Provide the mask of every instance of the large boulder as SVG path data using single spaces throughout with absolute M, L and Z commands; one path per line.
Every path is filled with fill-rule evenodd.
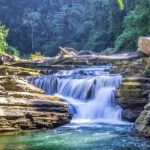
M 138 42 L 138 46 L 141 50 L 142 52 L 148 56 L 150 56 L 150 37 L 140 37 Z

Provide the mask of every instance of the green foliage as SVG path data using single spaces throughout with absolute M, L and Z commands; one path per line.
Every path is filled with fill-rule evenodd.
M 44 56 L 40 54 L 42 53 L 39 52 L 34 53 L 36 54 L 32 54 L 31 53 L 30 58 L 32 61 L 37 60 L 39 60 L 43 58 Z
M 0 17 L 3 23 L 10 29 L 9 34 L 7 39 L 7 43 L 12 46 L 19 50 L 22 56 L 24 55 L 28 56 L 36 50 L 40 52 L 45 55 L 52 56 L 56 55 L 59 50 L 58 46 L 62 46 L 73 47 L 78 50 L 85 49 L 89 49 L 98 52 L 102 51 L 108 47 L 114 47 L 114 42 L 117 38 L 122 32 L 122 21 L 127 12 L 133 9 L 135 5 L 135 0 L 70 0 L 15 0 L 11 1 L 5 0 L 0 0 Z M 12 54 L 16 53 L 15 49 L 9 46 L 7 51 Z
M 112 46 L 114 46 L 113 44 L 116 38 L 121 34 L 122 30 L 122 20 L 120 7 L 117 0 L 111 0 L 109 6 L 110 4 L 110 16 L 109 20 L 110 24 L 110 29 L 109 29 L 111 37 L 111 39 L 113 42 L 112 41 Z
M 124 31 L 117 39 L 115 43 L 116 48 L 118 51 L 122 51 L 126 50 L 135 51 L 137 48 L 137 42 L 139 37 L 142 36 L 149 36 L 150 34 L 150 0 L 137 0 L 137 2 L 135 10 L 130 12 L 125 18 L 123 23 L 124 27 Z
M 120 6 L 121 9 L 125 8 L 124 7 L 124 5 L 122 0 L 118 0 L 118 2 Z
M 4 51 L 10 55 L 15 56 L 20 56 L 20 52 L 15 48 L 9 45 L 5 48 L 7 49 Z
M 3 53 L 7 53 L 5 51 L 8 46 L 7 41 L 6 43 L 6 39 L 8 34 L 8 29 L 5 29 L 5 26 L 1 24 L 1 21 L 0 24 L 0 52 Z

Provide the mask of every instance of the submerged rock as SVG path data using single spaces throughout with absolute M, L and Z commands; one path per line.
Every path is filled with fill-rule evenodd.
M 0 132 L 16 131 L 25 130 L 38 129 L 49 128 L 53 128 L 64 124 L 69 122 L 71 118 L 71 117 L 68 111 L 68 104 L 64 102 L 61 101 L 58 97 L 54 97 L 50 96 L 44 94 L 44 91 L 34 86 L 29 84 L 23 79 L 19 77 L 15 76 L 0 76 Z

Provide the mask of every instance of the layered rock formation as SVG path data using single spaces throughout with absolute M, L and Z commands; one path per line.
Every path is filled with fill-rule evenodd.
M 117 94 L 117 101 L 119 105 L 123 108 L 122 115 L 122 117 L 126 120 L 133 122 L 139 117 L 140 113 L 144 110 L 144 106 L 148 103 L 148 96 L 150 84 L 150 80 L 148 79 L 147 75 L 149 71 L 149 65 L 150 59 L 146 58 L 139 58 L 141 59 L 137 59 L 130 61 L 125 61 L 114 63 L 110 71 L 112 73 L 119 73 L 123 75 L 123 79 L 121 84 L 118 89 Z
M 122 113 L 122 117 L 126 120 L 130 121 L 135 122 L 132 128 L 133 133 L 139 136 L 143 136 L 149 138 L 150 138 L 150 88 L 150 58 L 144 57 L 143 58 L 137 59 L 130 61 L 125 61 L 114 63 L 112 68 L 111 69 L 111 73 L 121 73 L 124 77 L 121 84 L 118 89 L 117 94 L 117 101 L 119 104 L 123 109 Z
M 27 130 L 35 129 L 50 128 L 56 127 L 64 124 L 69 122 L 71 118 L 71 117 L 68 112 L 68 104 L 65 104 L 67 103 L 61 101 L 58 97 L 53 97 L 45 95 L 43 90 L 39 89 L 32 85 L 30 85 L 23 79 L 17 76 L 0 76 L 0 132 L 14 131 Z
M 119 87 L 118 92 L 119 98 L 118 96 L 118 101 L 119 105 L 123 108 L 122 115 L 122 117 L 126 120 L 134 122 L 139 116 L 142 111 L 144 110 L 144 106 L 148 103 L 148 97 L 150 90 L 150 80 L 149 78 L 135 77 L 131 77 L 127 78 L 124 78 L 120 86 Z
M 0 66 L 0 76 L 12 75 L 23 76 L 35 76 L 40 75 L 40 71 L 38 70 L 26 68 L 18 67 L 13 67 L 6 65 L 2 65 L 4 66 Z

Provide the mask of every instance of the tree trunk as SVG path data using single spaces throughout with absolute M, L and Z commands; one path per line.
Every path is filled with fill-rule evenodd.
M 32 51 L 34 48 L 34 30 L 32 26 L 31 25 L 32 33 L 31 37 L 32 35 Z

